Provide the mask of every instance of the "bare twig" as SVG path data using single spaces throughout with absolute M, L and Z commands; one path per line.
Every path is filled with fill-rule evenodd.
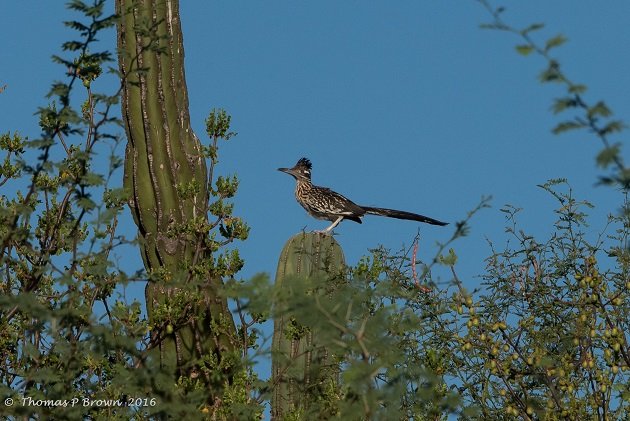
M 416 287 L 422 292 L 426 293 L 431 292 L 431 288 L 424 285 L 421 285 L 417 276 L 416 265 L 416 260 L 419 244 L 419 236 L 416 236 L 414 243 L 411 262 L 412 276 L 414 280 Z

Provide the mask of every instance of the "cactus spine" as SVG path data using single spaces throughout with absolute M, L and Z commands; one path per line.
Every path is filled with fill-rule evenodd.
M 312 331 L 295 319 L 290 311 L 275 311 L 274 330 L 272 344 L 272 382 L 273 386 L 272 405 L 272 419 L 300 418 L 308 410 L 309 398 L 318 396 L 317 389 L 336 388 L 338 381 L 338 371 L 327 350 L 317 345 L 317 339 Z M 277 291 L 291 289 L 291 280 L 314 278 L 330 279 L 340 275 L 345 267 L 344 255 L 340 246 L 331 236 L 309 233 L 300 233 L 289 239 L 282 250 L 277 270 L 274 287 Z

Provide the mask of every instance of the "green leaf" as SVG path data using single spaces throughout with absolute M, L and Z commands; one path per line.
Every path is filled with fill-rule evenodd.
M 78 41 L 68 41 L 64 43 L 63 42 L 62 49 L 65 51 L 76 51 L 80 50 L 85 47 L 84 46 L 85 44 Z
M 531 32 L 544 28 L 544 24 L 540 23 L 534 23 L 525 28 L 526 29 L 521 30 L 521 34 L 524 35 L 526 35 Z
M 562 122 L 557 125 L 552 130 L 553 134 L 558 134 L 571 130 L 583 128 L 585 127 L 585 124 L 575 121 L 565 121 L 563 122 Z
M 619 132 L 623 131 L 626 127 L 626 126 L 622 121 L 618 120 L 612 120 L 614 121 L 610 121 L 602 130 L 601 128 L 600 132 L 603 136 L 604 135 L 612 133 Z
M 616 144 L 609 147 L 602 149 L 599 153 L 596 158 L 596 162 L 599 167 L 605 168 L 612 164 L 619 155 L 620 151 L 620 144 Z
M 618 181 L 623 187 L 623 188 L 627 190 L 630 189 L 630 168 L 624 168 L 623 170 L 619 171 L 618 180 Z M 626 212 L 630 212 L 630 207 L 626 206 Z
M 530 54 L 534 49 L 531 45 L 527 44 L 522 44 L 524 45 L 517 45 L 515 48 L 519 54 L 526 56 Z
M 560 71 L 559 63 L 554 60 L 550 60 L 547 69 L 542 72 L 539 76 L 539 78 L 542 83 L 551 82 L 560 82 L 564 80 L 564 77 Z
M 594 106 L 589 108 L 588 110 L 588 114 L 589 118 L 592 118 L 597 116 L 606 117 L 612 115 L 612 112 L 603 101 L 598 101 Z
M 555 99 L 552 109 L 554 114 L 558 114 L 568 108 L 573 108 L 578 106 L 578 100 L 574 97 L 564 97 Z
M 447 255 L 441 255 L 439 258 L 440 263 L 441 263 L 447 266 L 453 266 L 456 264 L 457 260 L 457 256 L 453 248 L 450 248 Z
M 81 177 L 81 182 L 87 186 L 100 186 L 105 184 L 105 180 L 103 176 L 103 175 L 96 173 L 92 172 L 88 172 Z
M 486 24 L 481 24 L 479 25 L 480 29 L 484 29 L 501 30 L 506 30 L 509 28 L 505 25 L 496 23 L 484 23 Z
M 71 1 L 65 6 L 69 9 L 78 11 L 82 12 L 86 12 L 89 8 L 83 1 L 77 0 L 73 0 Z
M 549 51 L 551 49 L 559 46 L 565 43 L 568 39 L 561 34 L 547 40 L 545 47 L 545 52 Z
M 580 84 L 571 84 L 568 90 L 571 93 L 577 94 L 581 94 L 585 92 L 587 90 L 587 86 Z
M 72 28 L 83 33 L 87 33 L 88 30 L 89 32 L 89 27 L 86 25 L 78 21 L 66 21 L 65 20 L 64 25 L 70 28 Z
M 96 208 L 96 204 L 93 200 L 86 196 L 83 196 L 78 198 L 77 202 L 77 206 L 78 206 L 82 209 L 89 212 L 94 209 Z

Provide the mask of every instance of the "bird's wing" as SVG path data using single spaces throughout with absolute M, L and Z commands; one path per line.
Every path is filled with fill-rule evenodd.
M 329 207 L 328 212 L 339 215 L 350 215 L 359 217 L 365 214 L 364 209 L 344 196 L 328 188 L 316 186 L 314 186 L 315 189 L 320 191 L 323 198 L 322 200 L 327 202 L 321 204 Z

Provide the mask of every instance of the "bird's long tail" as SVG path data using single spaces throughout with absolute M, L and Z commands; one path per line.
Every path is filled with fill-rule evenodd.
M 392 218 L 402 219 L 407 220 L 412 220 L 435 225 L 443 226 L 449 223 L 444 222 L 428 217 L 422 215 L 416 214 L 409 212 L 390 209 L 361 206 L 366 213 L 374 215 L 384 216 Z

